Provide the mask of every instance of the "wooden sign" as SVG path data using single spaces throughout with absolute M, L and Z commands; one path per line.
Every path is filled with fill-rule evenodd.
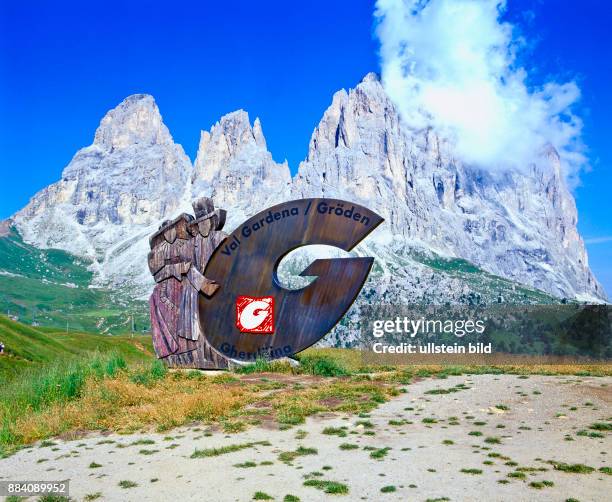
M 220 287 L 213 296 L 199 295 L 199 316 L 200 330 L 213 350 L 224 357 L 243 362 L 253 362 L 259 357 L 272 359 L 290 356 L 314 344 L 333 328 L 351 306 L 363 286 L 373 262 L 372 257 L 356 257 L 336 259 L 317 259 L 300 274 L 317 277 L 311 284 L 299 290 L 289 290 L 282 287 L 277 277 L 277 268 L 284 256 L 298 247 L 314 244 L 330 245 L 349 251 L 383 222 L 383 218 L 365 207 L 346 201 L 322 198 L 312 198 L 286 202 L 262 211 L 242 224 L 218 246 L 208 262 L 203 275 Z

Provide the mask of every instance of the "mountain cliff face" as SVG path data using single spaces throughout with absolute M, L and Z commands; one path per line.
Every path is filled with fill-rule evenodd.
M 518 286 L 489 280 L 494 275 L 561 297 L 604 300 L 605 294 L 589 269 L 584 245 L 576 229 L 577 216 L 574 201 L 562 178 L 558 157 L 552 147 L 519 173 L 495 173 L 469 168 L 453 155 L 453 147 L 431 130 L 416 131 L 406 128 L 375 74 L 369 74 L 352 91 L 339 90 L 311 137 L 308 155 L 292 180 L 287 163 L 274 163 L 257 118 L 252 126 L 245 111 L 226 114 L 210 131 L 203 131 L 194 167 L 171 137 L 151 96 L 132 95 L 103 118 L 92 145 L 79 151 L 64 171 L 61 180 L 38 193 L 13 219 L 24 240 L 41 248 L 56 247 L 94 260 L 95 283 L 131 286 L 138 295 L 146 295 L 153 285 L 146 268 L 147 239 L 161 221 L 189 209 L 190 199 L 204 195 L 212 196 L 217 206 L 228 210 L 229 230 L 248 216 L 276 202 L 298 197 L 335 196 L 363 203 L 383 215 L 387 221 L 357 253 L 374 253 L 377 258 L 376 283 L 371 292 L 375 297 L 396 301 L 462 302 L 487 290 L 487 301 L 503 296 L 506 300 Z M 448 266 L 431 266 L 441 260 L 447 264 L 468 261 L 480 267 L 482 280 L 448 271 Z
M 471 169 L 454 156 L 452 146 L 431 130 L 413 131 L 403 127 L 397 112 L 376 76 L 370 73 L 354 90 L 337 92 L 312 137 L 307 159 L 301 163 L 294 185 L 294 192 L 298 197 L 323 194 L 362 202 L 386 217 L 390 234 L 404 238 L 409 246 L 431 249 L 445 256 L 464 258 L 490 272 L 545 291 L 560 297 L 590 296 L 602 297 L 604 293 L 589 269 L 584 244 L 577 231 L 577 214 L 574 200 L 563 180 L 559 158 L 552 147 L 521 172 L 495 173 Z
M 287 200 L 291 183 L 291 175 L 287 162 L 280 164 L 274 162 L 271 154 L 268 150 L 259 119 L 256 118 L 252 128 L 247 113 L 241 110 L 226 115 L 209 131 L 202 131 L 192 179 L 191 193 L 193 198 L 206 194 L 213 197 L 216 206 L 232 210 L 228 212 L 228 224 L 232 227 L 241 223 L 248 216 L 252 215 L 254 209 L 258 210 L 263 209 L 274 203 Z

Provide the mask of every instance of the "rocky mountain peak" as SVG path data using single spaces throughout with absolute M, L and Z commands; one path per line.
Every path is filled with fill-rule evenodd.
M 94 138 L 94 144 L 108 151 L 120 150 L 136 144 L 152 145 L 157 144 L 168 144 L 172 142 L 171 134 L 163 123 L 161 115 L 153 97 L 146 94 L 135 94 L 128 97 L 117 106 L 106 114 L 101 121 Z
M 252 126 L 247 112 L 239 110 L 223 116 L 209 131 L 203 131 L 194 166 L 191 191 L 194 197 L 205 195 L 214 198 L 216 204 L 222 207 L 233 207 L 239 210 L 228 216 L 238 220 L 246 215 L 254 197 L 261 202 L 263 208 L 264 200 L 282 200 L 282 195 L 288 193 L 291 177 L 287 162 L 280 164 L 274 161 L 268 149 L 260 120 L 256 118 Z

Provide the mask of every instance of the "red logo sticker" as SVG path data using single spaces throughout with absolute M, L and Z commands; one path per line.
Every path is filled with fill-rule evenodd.
M 270 334 L 274 332 L 274 298 L 270 296 L 262 297 L 238 296 L 236 300 L 236 325 L 240 332 L 245 333 L 249 333 Z

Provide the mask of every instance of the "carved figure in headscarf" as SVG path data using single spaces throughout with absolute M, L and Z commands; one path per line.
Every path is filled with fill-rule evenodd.
M 150 309 L 153 344 L 158 358 L 163 359 L 170 366 L 209 368 L 227 367 L 226 358 L 216 352 L 208 343 L 198 320 L 198 295 L 203 294 L 210 298 L 220 286 L 203 275 L 207 262 L 216 248 L 227 236 L 222 230 L 225 223 L 226 211 L 215 209 L 212 200 L 204 197 L 193 201 L 195 216 L 184 213 L 173 220 L 164 221 L 157 232 L 150 237 L 150 251 L 148 257 L 149 268 L 157 284 L 150 298 Z

